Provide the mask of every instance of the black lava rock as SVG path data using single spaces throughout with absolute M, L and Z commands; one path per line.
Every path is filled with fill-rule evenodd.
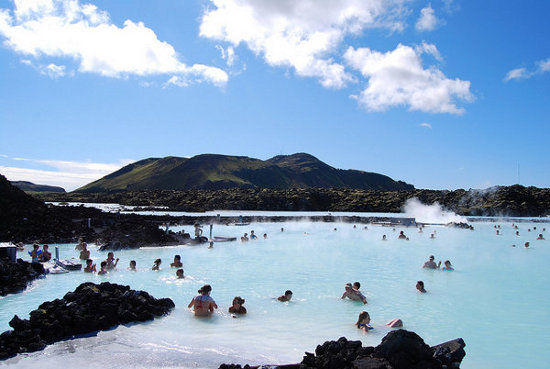
M 25 289 L 28 283 L 39 277 L 45 275 L 45 270 L 41 263 L 30 263 L 19 259 L 14 263 L 5 257 L 0 260 L 0 296 L 4 296 L 10 293 L 16 293 Z
M 170 298 L 157 299 L 143 291 L 131 290 L 129 286 L 118 285 L 105 282 L 98 285 L 88 282 L 78 286 L 74 292 L 67 293 L 64 298 L 42 303 L 37 309 L 30 312 L 30 319 L 20 319 L 16 314 L 9 324 L 14 330 L 5 332 L 0 335 L 0 360 L 6 359 L 19 353 L 36 351 L 44 349 L 46 345 L 61 340 L 101 330 L 105 330 L 118 325 L 132 322 L 152 320 L 156 316 L 160 316 L 166 314 L 176 306 Z

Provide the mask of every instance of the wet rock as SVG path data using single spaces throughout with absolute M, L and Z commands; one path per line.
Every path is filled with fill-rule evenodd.
M 442 365 L 446 366 L 450 368 L 454 368 L 458 367 L 460 363 L 463 359 L 466 354 L 464 348 L 466 345 L 462 338 L 457 338 L 457 339 L 446 342 L 432 347 L 433 354 L 434 358 L 440 361 Z
M 41 263 L 30 263 L 19 259 L 14 263 L 5 257 L 0 260 L 0 296 L 4 296 L 10 293 L 16 293 L 25 289 L 29 283 L 35 279 L 45 275 L 45 270 Z
M 4 332 L 0 336 L 0 360 L 10 357 L 23 352 L 31 352 L 43 349 L 46 345 L 63 339 L 72 338 L 78 335 L 109 329 L 120 324 L 126 324 L 131 322 L 152 320 L 156 316 L 160 316 L 166 314 L 176 306 L 170 298 L 157 299 L 145 292 L 132 290 L 127 286 L 113 284 L 105 282 L 98 285 L 88 282 L 80 285 L 72 292 L 65 294 L 64 298 L 42 303 L 37 309 L 30 312 L 30 319 L 20 319 L 16 314 L 9 323 L 13 330 Z

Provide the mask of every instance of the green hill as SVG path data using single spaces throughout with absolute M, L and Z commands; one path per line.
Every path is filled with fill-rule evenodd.
M 46 185 L 35 184 L 31 182 L 23 181 L 11 181 L 12 185 L 26 192 L 52 192 L 65 193 L 66 191 L 62 187 Z
M 265 161 L 248 157 L 207 154 L 200 155 L 190 158 L 169 157 L 144 159 L 126 166 L 117 171 L 78 189 L 74 192 L 107 192 L 153 190 L 221 189 L 230 188 L 267 188 L 280 189 L 317 187 L 322 188 L 348 188 L 390 190 L 412 190 L 413 186 L 380 174 L 360 171 L 335 169 L 309 154 L 299 153 L 285 156 L 277 156 Z

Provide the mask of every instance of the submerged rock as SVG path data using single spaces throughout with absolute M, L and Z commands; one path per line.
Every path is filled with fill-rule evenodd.
M 44 349 L 47 344 L 85 334 L 108 329 L 121 324 L 151 320 L 156 316 L 163 316 L 176 306 L 170 298 L 157 299 L 143 291 L 130 290 L 130 287 L 106 282 L 99 284 L 88 282 L 77 287 L 74 292 L 68 292 L 63 298 L 42 303 L 37 309 L 30 312 L 30 319 L 20 319 L 16 314 L 8 324 L 14 329 L 0 334 L 0 360 L 8 358 L 19 353 L 36 351 Z

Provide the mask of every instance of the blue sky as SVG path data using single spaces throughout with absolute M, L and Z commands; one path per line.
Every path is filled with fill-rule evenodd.
M 152 1 L 0 0 L 0 173 L 13 180 L 60 185 L 70 190 L 99 178 L 132 161 L 149 157 L 190 156 L 208 152 L 268 159 L 274 155 L 307 152 L 337 168 L 356 169 L 381 173 L 426 189 L 482 188 L 518 183 L 522 184 L 549 188 L 550 88 L 549 3 L 545 1 L 365 0 L 224 0 Z

